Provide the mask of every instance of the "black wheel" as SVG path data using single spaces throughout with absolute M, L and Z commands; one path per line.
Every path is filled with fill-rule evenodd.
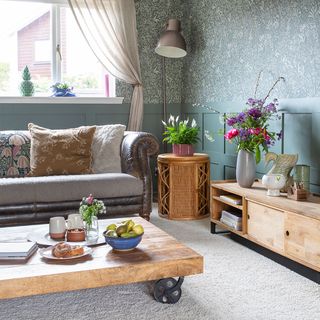
M 180 298 L 182 293 L 181 286 L 183 279 L 184 278 L 179 278 L 179 282 L 173 278 L 165 278 L 167 279 L 162 279 L 160 280 L 155 283 L 154 292 L 154 296 L 156 301 L 163 303 L 173 304 L 178 302 Z

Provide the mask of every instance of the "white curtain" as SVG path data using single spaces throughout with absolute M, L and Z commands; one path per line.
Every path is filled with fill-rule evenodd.
M 131 105 L 127 130 L 140 131 L 142 127 L 143 113 L 143 93 L 137 40 L 136 17 L 134 0 L 68 0 L 71 9 L 79 26 L 81 31 L 89 45 L 98 59 L 110 74 L 134 86 L 132 96 Z

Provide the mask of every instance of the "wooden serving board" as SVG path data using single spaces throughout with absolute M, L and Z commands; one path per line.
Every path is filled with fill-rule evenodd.
M 110 246 L 106 245 L 92 247 L 93 254 L 78 259 L 61 261 L 43 259 L 37 251 L 26 263 L 6 263 L 0 262 L 0 298 L 9 298 L 75 290 L 89 288 L 101 287 L 110 285 L 125 284 L 171 277 L 184 276 L 203 273 L 203 257 L 168 234 L 141 218 L 133 218 L 135 222 L 143 225 L 145 231 L 142 241 L 134 250 L 126 252 L 114 252 Z M 16 235 L 20 239 L 30 233 L 35 226 L 1 228 L 1 236 L 7 234 L 11 239 Z M 100 233 L 104 230 L 106 225 L 124 220 L 116 219 L 99 220 Z

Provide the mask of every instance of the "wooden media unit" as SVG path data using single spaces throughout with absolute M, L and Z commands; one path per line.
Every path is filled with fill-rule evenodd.
M 287 198 L 285 194 L 278 197 L 266 196 L 266 190 L 260 182 L 255 182 L 252 188 L 241 188 L 236 182 L 220 181 L 211 181 L 210 192 L 211 232 L 217 234 L 216 225 L 232 233 L 232 237 L 238 241 L 320 284 L 320 197 L 311 194 L 306 201 L 297 201 Z M 233 211 L 242 216 L 242 230 L 236 230 L 232 227 L 220 221 L 223 210 L 230 212 Z M 241 200 L 241 203 L 236 204 L 232 199 L 234 196 Z

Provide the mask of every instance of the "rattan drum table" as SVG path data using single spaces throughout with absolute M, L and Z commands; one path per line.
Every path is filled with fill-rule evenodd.
M 187 220 L 200 219 L 209 215 L 209 191 L 210 167 L 209 156 L 205 154 L 196 153 L 192 156 L 181 157 L 170 154 L 162 154 L 158 156 L 158 210 L 161 217 L 174 220 Z

